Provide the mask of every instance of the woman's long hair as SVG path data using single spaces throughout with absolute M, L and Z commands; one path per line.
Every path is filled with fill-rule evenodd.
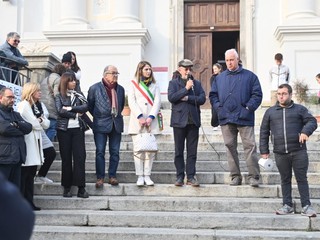
M 73 81 L 77 81 L 76 80 L 74 73 L 67 72 L 63 74 L 62 75 L 60 79 L 59 90 L 59 91 L 62 97 L 66 97 L 67 95 L 68 87 L 68 83 Z
M 21 100 L 25 100 L 29 102 L 30 104 L 31 105 L 35 103 L 34 99 L 33 98 L 33 94 L 38 91 L 40 90 L 40 85 L 37 83 L 29 82 L 25 84 L 24 85 L 22 89 L 22 93 Z
M 78 65 L 76 55 L 74 52 L 70 51 L 67 53 L 71 53 L 72 56 L 73 54 L 75 61 L 74 60 L 74 64 L 71 65 L 71 68 L 75 73 L 79 71 L 77 70 L 81 70 L 79 66 Z
M 151 69 L 151 73 L 150 78 L 152 78 L 152 83 L 155 83 L 156 81 L 153 74 L 152 65 L 147 61 L 140 61 L 137 66 L 135 74 L 135 77 L 138 82 L 139 83 L 143 75 L 142 73 L 143 69 L 146 65 L 150 66 Z

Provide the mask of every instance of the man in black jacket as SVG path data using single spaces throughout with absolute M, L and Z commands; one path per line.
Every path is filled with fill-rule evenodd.
M 309 192 L 309 187 L 307 179 L 308 161 L 306 142 L 309 136 L 314 132 L 317 127 L 316 119 L 308 112 L 308 109 L 301 105 L 292 103 L 292 87 L 287 84 L 283 84 L 278 87 L 277 94 L 277 101 L 276 105 L 271 107 L 266 111 L 262 121 L 260 132 L 260 152 L 262 158 L 269 158 L 269 138 L 270 134 L 274 146 L 273 150 L 276 162 L 281 178 L 281 186 L 283 198 L 283 206 L 275 212 L 277 215 L 294 214 L 294 208 L 292 200 L 292 168 L 297 182 L 302 208 L 301 214 L 310 217 L 316 217 L 316 213 L 311 206 Z
M 32 129 L 32 125 L 29 123 L 24 121 L 18 112 L 13 111 L 13 106 L 15 97 L 11 89 L 5 87 L 0 90 L 0 170 L 6 178 L 13 183 L 20 189 L 21 164 L 25 162 L 26 158 L 26 147 L 24 139 L 24 135 L 30 133 Z
M 168 99 L 172 105 L 171 121 L 170 125 L 173 129 L 175 146 L 175 154 L 174 163 L 175 163 L 177 179 L 175 185 L 178 186 L 183 186 L 184 182 L 185 172 L 186 169 L 187 180 L 187 184 L 198 188 L 199 184 L 195 177 L 196 171 L 197 146 L 198 144 L 200 121 L 200 105 L 204 104 L 206 100 L 205 93 L 200 82 L 192 79 L 191 70 L 193 63 L 188 59 L 184 59 L 178 63 L 178 69 L 174 74 L 173 79 L 169 82 L 168 93 Z M 186 167 L 184 161 L 184 146 L 186 140 L 187 152 Z

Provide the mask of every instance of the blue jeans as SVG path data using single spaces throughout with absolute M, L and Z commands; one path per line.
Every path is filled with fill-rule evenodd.
M 46 130 L 46 134 L 51 141 L 53 142 L 57 132 L 56 130 L 56 126 L 57 120 L 52 118 L 49 118 L 50 124 L 49 128 L 47 129 Z
M 104 133 L 94 132 L 94 139 L 96 147 L 96 173 L 97 179 L 101 178 L 105 178 L 105 153 L 106 145 L 108 137 L 109 137 L 109 167 L 108 174 L 109 178 L 112 177 L 116 177 L 116 172 L 118 167 L 119 159 L 119 154 L 121 138 L 121 133 L 117 133 L 113 128 L 112 132 L 108 133 Z
M 310 204 L 309 187 L 307 177 L 308 166 L 309 164 L 307 152 L 306 150 L 302 150 L 284 154 L 279 154 L 275 153 L 275 159 L 281 178 L 281 187 L 283 198 L 283 205 L 286 204 L 292 207 L 292 169 L 293 169 L 298 187 L 298 190 L 300 195 L 300 199 L 302 207 Z

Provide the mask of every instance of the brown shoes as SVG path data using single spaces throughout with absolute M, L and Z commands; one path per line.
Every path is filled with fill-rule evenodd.
M 96 183 L 95 187 L 96 185 L 96 188 L 102 188 L 104 183 L 104 179 L 102 178 L 98 178 L 100 179 L 97 179 Z
M 118 180 L 114 177 L 110 177 L 109 180 L 109 182 L 107 182 L 113 186 L 117 186 L 119 184 Z

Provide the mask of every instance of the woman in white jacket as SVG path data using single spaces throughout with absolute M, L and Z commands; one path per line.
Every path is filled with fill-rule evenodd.
M 40 88 L 39 84 L 29 82 L 24 85 L 22 91 L 22 101 L 18 105 L 18 111 L 21 115 L 24 120 L 32 124 L 33 130 L 29 134 L 25 135 L 25 141 L 27 149 L 26 162 L 22 165 L 21 176 L 21 190 L 22 194 L 26 199 L 30 203 L 34 210 L 40 210 L 40 208 L 35 206 L 33 202 L 34 178 L 36 174 L 37 168 L 38 165 L 42 165 L 44 157 L 43 155 L 42 136 L 43 129 L 47 129 L 50 125 L 50 121 L 44 116 L 44 111 L 47 111 L 45 105 L 40 102 L 41 94 Z
M 128 97 L 128 103 L 131 110 L 128 132 L 132 136 L 133 144 L 135 146 L 135 139 L 142 128 L 145 127 L 149 128 L 153 134 L 158 134 L 160 133 L 158 121 L 158 115 L 161 103 L 160 89 L 154 78 L 151 65 L 148 61 L 141 61 L 136 68 L 135 79 L 131 81 Z M 154 183 L 150 178 L 153 160 L 155 159 L 156 153 L 154 152 L 134 152 L 134 158 L 136 175 L 138 176 L 137 185 L 142 186 L 145 184 L 153 187 Z

